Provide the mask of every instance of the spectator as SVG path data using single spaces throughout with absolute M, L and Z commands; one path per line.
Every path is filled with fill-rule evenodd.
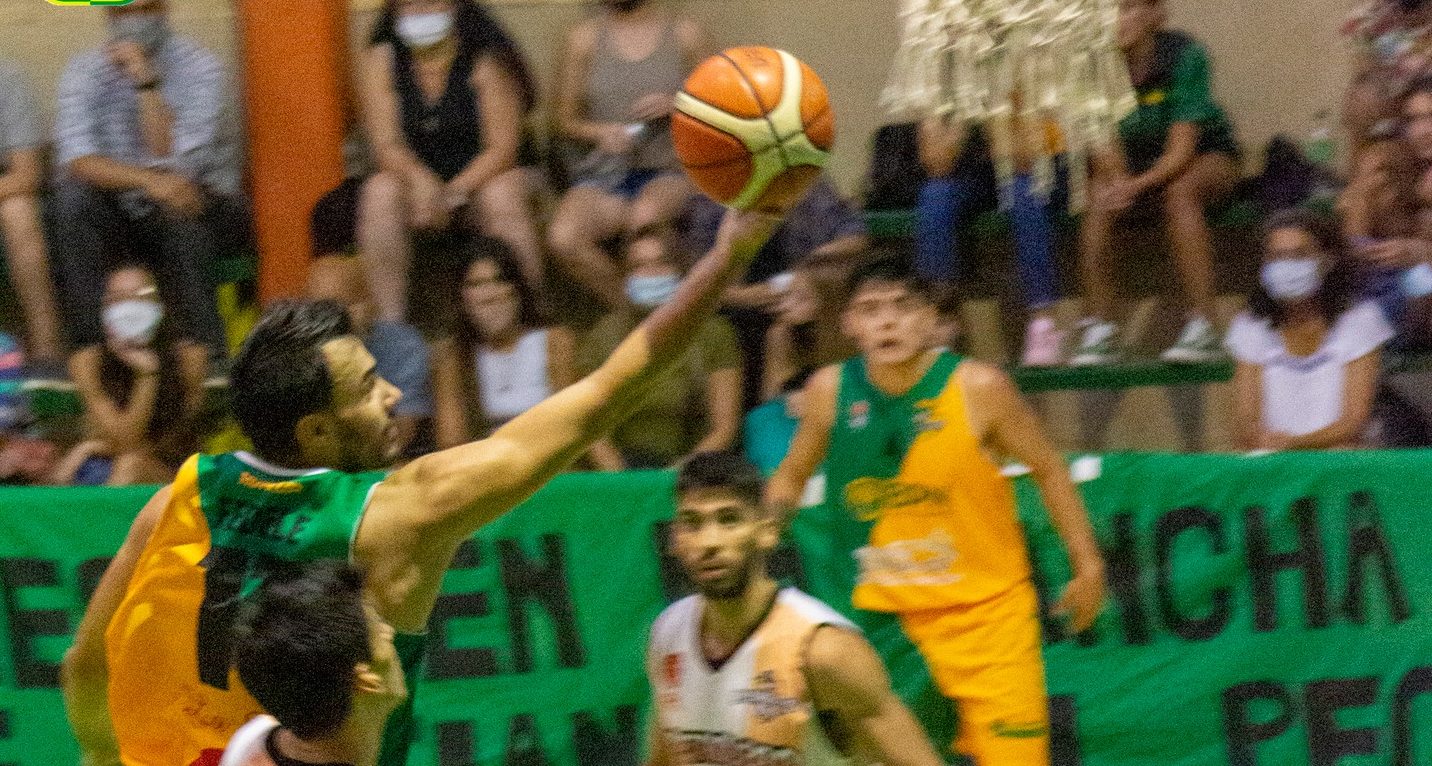
M 55 467 L 58 452 L 54 444 L 44 439 L 36 438 L 27 432 L 30 414 L 20 387 L 24 362 L 24 355 L 18 343 L 8 334 L 0 333 L 0 485 L 30 485 L 46 483 Z
M 922 122 L 919 135 L 920 154 L 927 176 L 919 196 L 916 264 L 921 277 L 945 286 L 958 279 L 961 264 L 957 249 L 957 234 L 981 193 L 980 186 L 995 184 L 993 177 L 973 172 L 985 163 L 971 162 L 966 153 L 988 151 L 984 141 L 976 141 L 961 125 L 933 117 Z M 1010 210 L 1019 278 L 1031 314 L 1025 338 L 1021 365 L 1031 367 L 1057 366 L 1063 362 L 1063 335 L 1056 325 L 1052 311 L 1057 298 L 1057 273 L 1054 257 L 1055 235 L 1051 209 L 1058 203 L 1054 195 L 1040 196 L 1030 169 L 1029 151 L 1015 159 L 1018 170 L 1010 191 Z M 1060 138 L 1057 126 L 1046 130 L 1050 153 L 1058 155 Z M 1014 135 L 1024 135 L 1017 128 Z
M 757 407 L 745 416 L 743 432 L 746 457 L 767 476 L 773 474 L 787 453 L 803 413 L 804 385 L 817 368 L 811 367 L 801 370 L 782 383 L 777 394 L 767 402 Z
M 37 198 L 42 176 L 40 153 L 42 134 L 37 118 L 37 108 L 25 78 L 13 63 L 0 59 L 0 232 L 3 236 L 10 276 L 15 286 L 28 323 L 28 345 L 36 361 L 59 362 L 63 353 L 50 269 Z
M 1380 369 L 1381 348 L 1393 335 L 1375 302 L 1354 303 L 1355 285 L 1342 234 L 1335 221 L 1304 210 L 1276 214 L 1267 225 L 1260 285 L 1250 297 L 1249 309 L 1235 319 L 1226 342 L 1237 363 L 1234 384 L 1238 446 L 1278 450 L 1352 447 L 1361 445 L 1374 401 Z
M 741 359 L 732 328 L 725 320 L 715 316 L 703 324 L 690 351 L 661 384 L 654 385 L 638 409 L 609 438 L 598 443 L 592 451 L 593 461 L 601 471 L 671 466 L 687 454 L 730 449 L 739 435 L 741 416 Z M 674 294 L 682 276 L 675 250 L 675 234 L 669 226 L 644 229 L 633 235 L 624 250 L 627 273 L 625 290 L 629 304 L 601 319 L 578 348 L 577 367 L 580 375 L 597 369 L 644 316 L 668 301 Z
M 1397 118 L 1397 101 L 1408 85 L 1432 73 L 1432 7 L 1424 0 L 1367 0 L 1357 6 L 1344 24 L 1344 34 L 1353 39 L 1358 48 L 1353 77 L 1345 97 L 1343 119 L 1355 148 L 1360 149 L 1375 138 L 1376 126 L 1384 120 Z
M 439 448 L 447 448 L 489 435 L 493 430 L 575 381 L 573 362 L 575 341 L 567 329 L 548 325 L 542 318 L 533 290 L 524 280 L 507 245 L 496 239 L 478 239 L 467 248 L 461 283 L 453 297 L 455 322 L 451 337 L 434 346 L 435 427 Z
M 398 321 L 406 319 L 413 231 L 438 232 L 455 223 L 505 240 L 519 257 L 526 277 L 537 285 L 542 277 L 541 245 L 532 211 L 529 171 L 519 165 L 526 116 L 535 102 L 535 88 L 522 55 L 513 40 L 476 0 L 386 0 L 367 53 L 362 86 L 366 125 L 381 170 L 364 185 L 359 216 L 359 243 L 383 320 Z
M 103 274 L 116 259 L 110 246 L 122 243 L 131 259 L 153 254 L 150 265 L 173 300 L 176 330 L 221 355 L 226 339 L 216 306 L 210 265 L 223 241 L 246 229 L 232 145 L 221 129 L 226 97 L 224 72 L 217 58 L 194 42 L 170 31 L 166 0 L 136 0 L 126 6 L 107 8 L 110 43 L 72 58 L 61 79 L 56 130 L 60 215 L 66 235 L 61 240 L 62 284 L 74 342 L 82 346 L 100 343 L 105 336 L 99 322 Z
M 790 273 L 789 277 L 776 280 L 780 295 L 773 321 L 766 335 L 761 391 L 761 400 L 769 400 L 779 395 L 791 378 L 808 368 L 817 368 L 825 361 L 816 359 L 818 346 L 820 299 L 817 289 L 810 276 L 801 269 Z
M 1400 103 L 1401 140 L 1384 140 L 1363 150 L 1353 177 L 1338 206 L 1346 216 L 1345 232 L 1352 238 L 1360 281 L 1398 331 L 1398 342 L 1400 346 L 1421 347 L 1432 345 L 1432 79 L 1425 78 L 1414 84 Z
M 1110 239 L 1117 218 L 1148 196 L 1162 201 L 1163 215 L 1189 314 L 1176 344 L 1161 354 L 1164 361 L 1190 363 L 1214 360 L 1221 356 L 1220 343 L 1212 321 L 1214 296 L 1211 234 L 1205 217 L 1207 206 L 1231 194 L 1240 178 L 1239 149 L 1225 113 L 1212 99 L 1209 58 L 1205 47 L 1183 33 L 1165 30 L 1168 0 L 1125 0 L 1120 7 L 1118 36 L 1136 88 L 1139 106 L 1120 126 L 1120 146 L 1112 147 L 1094 159 L 1090 204 L 1082 223 L 1081 261 L 1087 314 L 1079 346 L 1070 362 L 1076 366 L 1110 364 L 1118 359 L 1118 328 L 1114 321 L 1115 289 Z
M 85 409 L 89 438 L 66 457 L 67 477 L 76 483 L 120 485 L 169 482 L 183 461 L 198 449 L 198 418 L 203 402 L 208 353 L 203 347 L 176 336 L 152 274 L 144 267 L 126 266 L 114 270 L 105 281 L 102 308 L 105 342 L 81 348 L 69 359 L 70 374 Z
M 330 300 L 344 307 L 349 317 L 355 335 L 363 340 L 365 346 L 374 359 L 377 374 L 398 388 L 402 396 L 394 408 L 395 437 L 401 454 L 409 455 L 424 422 L 432 417 L 433 406 L 430 390 L 429 349 L 418 331 L 408 325 L 378 318 L 361 262 L 354 257 L 327 256 L 316 259 L 310 268 L 306 297 L 313 300 Z
M 549 246 L 566 270 L 610 309 L 620 309 L 625 303 L 619 271 L 601 244 L 620 235 L 673 220 L 683 209 L 695 189 L 680 169 L 668 128 L 674 99 L 689 72 L 706 56 L 709 47 L 696 23 L 663 10 L 657 0 L 602 0 L 603 11 L 571 30 L 566 45 L 555 104 L 555 127 L 562 138 L 591 147 L 586 159 L 574 169 L 574 183 L 557 207 L 549 233 Z

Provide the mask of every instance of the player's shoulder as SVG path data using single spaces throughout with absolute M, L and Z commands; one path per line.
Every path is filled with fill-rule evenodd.
M 667 646 L 672 644 L 683 631 L 699 613 L 700 597 L 696 595 L 691 595 L 674 602 L 663 610 L 653 623 L 650 632 L 650 641 L 653 646 Z
M 808 393 L 825 394 L 833 394 L 838 390 L 846 362 L 839 362 L 826 365 L 820 368 L 809 377 L 804 390 Z
M 955 378 L 961 383 L 966 392 L 981 393 L 1002 393 L 1012 390 L 1014 386 L 1012 379 L 1003 369 L 985 362 L 964 358 L 960 362 L 954 373 Z
M 859 633 L 858 627 L 851 621 L 825 602 L 794 587 L 788 587 L 781 590 L 778 598 L 781 605 L 790 610 L 815 627 L 833 626 Z

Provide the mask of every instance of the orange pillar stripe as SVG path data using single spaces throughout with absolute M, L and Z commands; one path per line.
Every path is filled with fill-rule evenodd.
M 262 300 L 301 294 L 310 257 L 309 214 L 319 198 L 342 182 L 344 171 L 343 146 L 347 89 L 347 10 L 345 0 L 239 0 L 237 17 L 242 58 L 251 184 L 260 258 L 259 290 Z

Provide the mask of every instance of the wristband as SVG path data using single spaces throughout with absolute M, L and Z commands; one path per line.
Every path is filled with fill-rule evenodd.
M 1402 292 L 1409 298 L 1417 299 L 1432 295 L 1432 266 L 1424 262 L 1410 268 L 1403 272 L 1401 279 Z

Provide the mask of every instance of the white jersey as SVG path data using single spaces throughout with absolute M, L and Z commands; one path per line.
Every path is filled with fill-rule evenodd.
M 236 732 L 230 740 L 220 762 L 220 766 L 267 766 L 273 763 L 267 752 L 267 743 L 272 732 L 279 727 L 277 720 L 268 715 L 260 715 L 253 718 Z
M 846 763 L 827 736 L 814 709 L 804 671 L 805 654 L 814 631 L 827 625 L 858 632 L 854 625 L 824 603 L 791 587 L 780 591 L 769 613 L 729 659 L 714 667 L 702 652 L 700 631 L 705 600 L 694 595 L 669 606 L 653 625 L 647 659 L 648 673 L 655 701 L 654 726 L 659 727 L 673 764 L 680 766 L 821 766 Z

